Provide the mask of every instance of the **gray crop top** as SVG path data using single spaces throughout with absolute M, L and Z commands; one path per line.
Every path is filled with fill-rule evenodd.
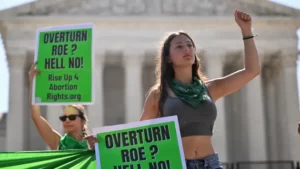
M 163 116 L 170 116 L 177 115 L 178 117 L 179 124 L 181 135 L 181 137 L 190 136 L 201 135 L 205 135 L 212 136 L 213 132 L 214 123 L 216 119 L 217 115 L 217 111 L 216 106 L 212 99 L 210 100 L 212 101 L 203 101 L 200 106 L 196 109 L 187 104 L 183 102 L 178 98 L 169 96 L 167 96 L 167 97 L 164 104 L 163 111 Z M 208 95 L 212 98 L 207 88 L 205 89 L 208 91 Z

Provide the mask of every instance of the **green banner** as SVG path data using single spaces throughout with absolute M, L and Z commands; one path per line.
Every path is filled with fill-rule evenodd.
M 75 103 L 88 104 L 93 102 L 93 82 L 92 78 L 93 70 L 93 26 L 92 24 L 82 24 L 78 25 L 61 26 L 39 29 L 37 33 L 35 61 L 37 61 L 37 68 L 41 74 L 36 76 L 33 91 L 33 104 L 47 105 L 52 104 L 70 104 Z
M 97 167 L 95 157 L 95 151 L 87 150 L 71 150 L 67 151 L 32 151 L 10 152 L 0 152 L 0 168 L 3 169 L 60 169 L 96 169 Z
M 100 143 L 96 145 L 96 153 L 98 165 L 100 169 L 175 169 L 186 169 L 180 134 L 178 127 L 177 117 L 169 117 L 167 118 L 163 118 L 147 121 L 136 122 L 127 124 L 105 127 L 93 130 L 93 133 L 98 133 L 97 137 Z

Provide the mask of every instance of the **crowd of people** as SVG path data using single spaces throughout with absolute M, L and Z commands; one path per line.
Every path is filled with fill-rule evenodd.
M 244 44 L 244 55 L 245 67 L 226 76 L 213 79 L 208 79 L 200 70 L 201 65 L 199 57 L 196 54 L 196 47 L 194 41 L 186 32 L 180 31 L 171 33 L 165 37 L 160 49 L 157 60 L 156 71 L 156 84 L 149 90 L 140 120 L 147 120 L 162 117 L 177 115 L 179 123 L 187 169 L 202 169 L 206 168 L 215 169 L 222 169 L 217 152 L 214 149 L 212 144 L 213 128 L 217 115 L 217 109 L 215 102 L 220 98 L 233 93 L 244 87 L 247 83 L 260 74 L 260 66 L 258 53 L 254 41 L 255 37 L 252 32 L 252 19 L 250 15 L 238 10 L 234 10 L 234 16 L 235 20 L 241 31 L 241 40 Z M 32 118 L 41 136 L 51 150 L 82 149 L 95 149 L 95 143 L 99 142 L 94 136 L 89 134 L 87 130 L 87 123 L 88 119 L 84 107 L 80 105 L 68 105 L 64 107 L 62 116 L 59 116 L 63 126 L 65 134 L 61 135 L 51 127 L 47 121 L 40 115 L 40 108 L 36 105 L 31 105 L 31 112 Z M 39 75 L 39 71 L 35 69 L 36 64 L 33 64 L 29 73 L 29 77 L 31 84 L 31 90 L 34 77 Z M 300 122 L 298 131 L 300 135 Z

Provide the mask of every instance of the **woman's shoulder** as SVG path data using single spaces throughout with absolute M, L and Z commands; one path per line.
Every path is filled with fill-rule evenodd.
M 144 105 L 143 112 L 141 117 L 140 120 L 147 120 L 151 119 L 156 118 L 159 116 L 159 110 L 158 105 L 160 90 L 155 86 L 151 88 L 147 94 L 146 99 Z
M 208 93 L 213 99 L 215 101 L 219 98 L 218 95 L 219 91 L 220 93 L 220 88 L 218 86 L 218 79 L 211 79 L 204 82 L 204 83 L 207 89 Z
M 205 79 L 204 81 L 203 79 L 203 83 L 206 87 L 210 87 L 213 86 L 214 80 L 212 79 Z
M 151 99 L 157 100 L 158 99 L 160 95 L 160 91 L 159 86 L 155 85 L 157 86 L 153 86 L 152 89 L 151 87 L 148 93 L 147 94 L 147 98 L 153 100 Z

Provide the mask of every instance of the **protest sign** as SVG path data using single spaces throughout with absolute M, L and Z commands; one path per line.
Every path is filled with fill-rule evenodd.
M 92 104 L 94 100 L 93 93 L 94 88 L 93 81 L 93 28 L 93 24 L 81 24 L 51 27 L 39 29 L 37 30 L 36 41 L 35 61 L 37 61 L 37 65 L 36 69 L 40 71 L 40 74 L 35 77 L 33 84 L 32 103 L 42 105 L 56 104 L 56 105 L 77 103 L 84 104 Z
M 102 127 L 93 129 L 93 133 L 97 133 L 96 135 L 100 143 L 95 145 L 96 154 L 97 168 L 100 169 L 175 169 L 186 169 L 186 167 L 179 128 L 177 116 L 170 116 L 172 117 L 167 117 L 150 120 L 135 122 L 126 124 Z

